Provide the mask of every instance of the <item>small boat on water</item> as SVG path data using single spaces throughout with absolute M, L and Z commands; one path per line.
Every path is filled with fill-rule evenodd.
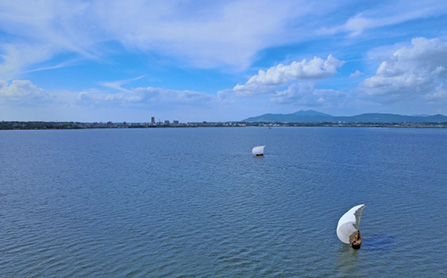
M 252 153 L 257 156 L 263 156 L 264 154 L 264 147 L 266 146 L 257 146 L 252 149 Z
M 359 229 L 360 222 L 363 210 L 367 205 L 362 204 L 352 208 L 342 216 L 339 220 L 337 227 L 337 236 L 343 243 L 350 244 L 355 249 L 360 249 L 362 242 L 362 238 Z

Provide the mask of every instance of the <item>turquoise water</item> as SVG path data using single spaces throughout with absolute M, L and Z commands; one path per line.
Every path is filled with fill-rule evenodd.
M 123 129 L 36 131 L 0 131 L 0 277 L 325 277 L 438 277 L 447 276 L 447 220 L 445 207 L 447 196 L 447 129 L 306 128 L 192 128 L 188 129 Z M 364 245 L 356 252 L 338 240 L 335 231 L 338 220 L 350 207 L 366 203 L 361 225 Z M 251 147 L 266 144 L 265 157 L 253 157 Z

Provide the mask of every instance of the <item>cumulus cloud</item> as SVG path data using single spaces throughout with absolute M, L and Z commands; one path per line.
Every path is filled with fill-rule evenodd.
M 279 64 L 266 70 L 259 70 L 257 74 L 253 76 L 244 84 L 237 84 L 232 90 L 225 90 L 218 92 L 218 98 L 223 103 L 234 103 L 239 101 L 243 98 L 250 97 L 251 101 L 256 101 L 259 106 L 262 102 L 274 105 L 288 105 L 295 108 L 297 105 L 309 107 L 331 107 L 344 100 L 345 95 L 339 91 L 328 89 L 318 89 L 319 83 L 324 82 L 324 80 L 337 74 L 337 69 L 343 66 L 345 62 L 330 55 L 325 59 L 315 57 L 309 60 L 304 58 L 302 61 L 294 61 L 289 64 Z
M 4 81 L 0 81 L 0 100 L 15 101 L 22 101 L 20 102 L 28 101 L 32 101 L 47 98 L 48 94 L 44 90 L 39 88 L 30 81 L 28 80 L 15 80 L 11 82 Z
M 375 75 L 363 81 L 359 88 L 367 94 L 371 96 L 381 97 L 389 99 L 394 98 L 421 98 L 444 99 L 447 95 L 447 88 L 445 82 L 447 75 L 447 43 L 437 39 L 429 39 L 421 37 L 412 39 L 412 46 L 400 48 L 391 56 L 381 63 L 377 70 Z
M 280 64 L 274 67 L 269 68 L 267 71 L 259 70 L 258 74 L 252 77 L 243 85 L 237 84 L 233 89 L 237 94 L 242 95 L 267 94 L 275 92 L 279 86 L 282 86 L 298 80 L 306 80 L 327 78 L 336 74 L 337 72 L 337 68 L 341 67 L 344 63 L 331 55 L 329 55 L 326 60 L 316 57 L 310 60 L 304 59 L 300 62 L 295 61 L 288 65 Z
M 301 82 L 298 84 L 294 84 L 290 85 L 287 89 L 283 91 L 277 92 L 271 97 L 272 101 L 278 103 L 288 103 L 292 101 L 295 102 L 307 102 L 308 96 L 313 95 L 317 87 L 315 82 Z
M 286 104 L 294 104 L 309 107 L 331 107 L 335 104 L 339 103 L 344 100 L 345 94 L 341 92 L 335 90 L 327 89 L 318 89 L 316 83 L 312 82 L 300 82 L 300 83 L 289 86 L 286 90 L 277 92 L 270 98 L 273 103 Z

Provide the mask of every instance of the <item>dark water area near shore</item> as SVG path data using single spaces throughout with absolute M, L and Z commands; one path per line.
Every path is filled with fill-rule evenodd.
M 373 277 L 447 277 L 447 218 L 445 206 L 447 198 L 447 129 L 413 129 L 290 127 L 273 128 L 248 127 L 240 128 L 112 129 L 55 130 L 0 130 L 0 277 Z M 335 232 L 338 220 L 349 208 L 362 203 L 366 204 L 361 224 L 364 245 L 357 251 L 339 241 Z M 250 150 L 257 145 L 266 145 L 264 157 L 254 157 Z

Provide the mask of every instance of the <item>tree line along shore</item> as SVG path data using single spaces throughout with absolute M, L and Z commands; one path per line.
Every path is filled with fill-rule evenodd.
M 55 122 L 33 121 L 0 121 L 0 130 L 35 130 L 58 129 L 65 129 L 120 128 L 177 128 L 181 127 L 185 128 L 192 127 L 248 127 L 252 126 L 257 127 L 266 127 L 270 128 L 275 127 L 372 127 L 395 128 L 447 128 L 447 122 L 411 123 L 407 122 L 397 123 L 377 123 L 371 122 L 371 123 L 327 122 L 295 123 L 281 123 L 259 122 L 206 122 L 167 124 L 134 123 L 118 122 L 90 122 Z

